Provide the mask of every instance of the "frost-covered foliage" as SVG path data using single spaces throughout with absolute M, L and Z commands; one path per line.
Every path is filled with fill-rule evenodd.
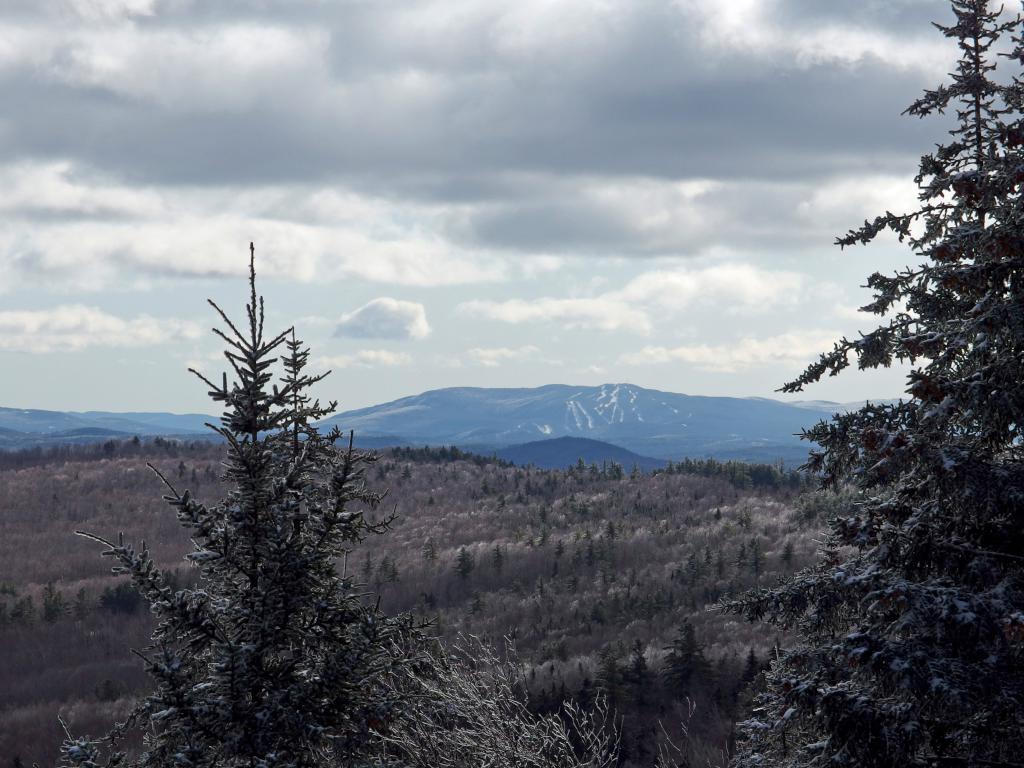
M 338 571 L 337 564 L 351 546 L 378 528 L 365 519 L 361 510 L 377 506 L 381 497 L 365 487 L 362 472 L 372 457 L 338 445 L 341 433 L 320 434 L 312 423 L 335 409 L 310 398 L 308 389 L 322 377 L 304 373 L 308 354 L 292 332 L 265 336 L 263 302 L 257 298 L 252 260 L 247 324 L 240 329 L 212 302 L 228 331 L 214 330 L 228 346 L 225 355 L 234 375 L 218 385 L 201 376 L 214 400 L 225 405 L 219 426 L 212 427 L 226 440 L 225 479 L 231 489 L 224 500 L 208 505 L 168 484 L 165 498 L 193 539 L 194 551 L 187 556 L 200 574 L 196 587 L 174 591 L 154 563 L 144 542 L 138 549 L 120 539 L 105 551 L 150 605 L 158 623 L 150 647 L 140 653 L 156 688 L 110 737 L 111 745 L 135 726 L 144 733 L 144 748 L 132 763 L 141 767 L 192 766 L 260 768 L 325 765 L 364 765 L 366 754 L 377 749 L 376 736 L 398 717 L 404 701 L 387 679 L 409 660 L 416 634 L 407 621 L 388 619 L 363 603 L 358 586 Z M 85 768 L 101 764 L 100 743 L 70 739 L 64 746 L 65 764 Z M 285 352 L 283 379 L 274 384 L 274 363 Z M 114 752 L 110 765 L 126 760 Z
M 540 715 L 530 712 L 522 665 L 511 647 L 503 660 L 485 643 L 474 637 L 463 637 L 447 648 L 437 644 L 433 653 L 410 674 L 395 677 L 393 695 L 413 703 L 383 736 L 383 754 L 379 766 L 398 768 L 613 768 L 618 765 L 618 741 L 611 714 L 602 697 L 587 711 L 574 702 L 566 702 L 556 714 Z
M 876 299 L 863 310 L 885 317 L 880 327 L 856 340 L 844 339 L 784 390 L 794 391 L 847 367 L 851 354 L 861 368 L 888 366 L 895 360 L 910 362 L 907 400 L 891 405 L 872 405 L 815 426 L 805 436 L 821 445 L 809 462 L 831 484 L 852 483 L 862 495 L 834 522 L 819 566 L 772 590 L 759 591 L 731 607 L 751 617 L 798 628 L 803 642 L 772 664 L 768 693 L 744 729 L 739 766 L 1016 766 L 1024 764 L 1024 291 L 1024 118 L 1024 85 L 1018 75 L 1024 54 L 1020 20 L 1006 22 L 981 0 L 955 0 L 956 24 L 938 29 L 959 46 L 960 58 L 952 83 L 927 92 L 906 111 L 919 117 L 952 110 L 957 119 L 951 140 L 922 158 L 918 177 L 920 209 L 905 215 L 888 213 L 837 240 L 843 246 L 869 242 L 886 229 L 896 233 L 924 263 L 889 276 L 874 274 L 868 280 Z M 1014 69 L 1013 77 L 996 74 L 996 66 Z

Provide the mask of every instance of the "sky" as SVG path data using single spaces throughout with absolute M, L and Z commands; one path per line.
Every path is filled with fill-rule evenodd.
M 943 0 L 220 0 L 3 0 L 0 9 L 0 406 L 70 410 L 211 411 L 204 387 L 186 372 L 190 365 L 218 377 L 223 367 L 209 297 L 238 318 L 244 312 L 249 241 L 255 242 L 259 286 L 274 330 L 295 325 L 319 370 L 334 370 L 321 392 L 352 409 L 444 386 L 522 386 L 623 382 L 688 394 L 768 397 L 841 336 L 872 329 L 877 319 L 856 310 L 871 300 L 865 277 L 919 262 L 915 254 L 893 240 L 841 252 L 833 240 L 870 216 L 914 207 L 917 158 L 945 137 L 944 122 L 900 116 L 922 89 L 945 81 L 956 51 L 929 23 L 952 18 Z M 797 396 L 841 401 L 900 396 L 906 371 L 846 372 Z

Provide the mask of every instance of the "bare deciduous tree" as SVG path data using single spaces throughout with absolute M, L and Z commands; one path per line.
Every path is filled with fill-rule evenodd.
M 413 673 L 395 679 L 394 695 L 411 704 L 383 737 L 385 752 L 381 765 L 425 768 L 612 768 L 618 764 L 618 734 L 605 701 L 601 697 L 586 711 L 576 704 L 568 701 L 556 715 L 535 715 L 529 709 L 522 667 L 511 644 L 503 660 L 490 645 L 473 636 L 463 636 L 448 647 L 438 645 L 427 662 L 418 666 Z

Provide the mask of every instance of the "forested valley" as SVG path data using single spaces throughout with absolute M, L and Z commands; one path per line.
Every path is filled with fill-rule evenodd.
M 767 465 L 689 461 L 649 475 L 621 466 L 576 466 L 560 472 L 523 468 L 452 449 L 398 449 L 384 450 L 369 474 L 370 484 L 390 492 L 378 515 L 394 514 L 389 531 L 354 548 L 343 565 L 388 614 L 407 611 L 432 622 L 428 630 L 448 640 L 477 635 L 504 653 L 508 640 L 524 663 L 531 710 L 554 713 L 567 698 L 592 706 L 596 695 L 606 696 L 621 734 L 621 765 L 652 765 L 659 747 L 674 744 L 691 764 L 722 764 L 730 747 L 734 721 L 749 709 L 751 692 L 780 638 L 776 631 L 715 610 L 715 605 L 753 587 L 771 584 L 811 562 L 827 513 L 845 502 L 842 496 L 812 492 L 806 476 Z M 148 541 L 174 584 L 192 578 L 182 558 L 190 549 L 189 539 L 160 498 L 160 481 L 144 466 L 147 461 L 200 497 L 220 495 L 222 445 L 157 440 L 0 455 L 0 517 L 6 524 L 0 544 L 0 631 L 2 635 L 0 759 L 5 766 L 53 763 L 62 738 L 58 714 L 77 732 L 100 733 L 126 714 L 133 699 L 148 688 L 147 676 L 129 649 L 145 647 L 153 624 L 147 606 L 127 579 L 113 577 L 91 543 L 71 535 L 73 529 L 123 530 L 129 539 Z

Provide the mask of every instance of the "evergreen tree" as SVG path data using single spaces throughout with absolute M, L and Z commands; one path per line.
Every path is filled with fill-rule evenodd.
M 628 664 L 629 683 L 633 686 L 635 699 L 642 703 L 646 698 L 646 689 L 649 683 L 650 674 L 646 657 L 646 649 L 644 643 L 637 637 L 632 644 Z
M 437 555 L 436 546 L 432 538 L 433 537 L 428 537 L 425 541 L 422 548 L 422 558 L 428 563 L 433 564 L 437 559 Z
M 53 582 L 48 582 L 44 589 L 43 596 L 43 619 L 48 623 L 56 622 L 60 618 L 64 616 L 68 611 L 68 607 L 62 592 L 56 588 Z
M 463 580 L 467 580 L 475 567 L 475 561 L 473 555 L 464 547 L 460 547 L 457 555 L 455 567 L 456 572 Z
M 795 553 L 793 544 L 791 540 L 787 540 L 780 557 L 781 561 L 786 568 L 790 567 L 794 558 Z
M 84 586 L 77 591 L 71 611 L 75 619 L 79 621 L 84 620 L 89 614 L 91 608 L 86 591 Z
M 747 564 L 747 553 L 746 542 L 741 543 L 736 556 L 735 563 L 738 569 L 744 568 Z
M 753 647 L 750 647 L 748 653 L 744 668 L 740 680 L 743 685 L 748 685 L 756 678 L 760 671 L 762 666 Z
M 100 597 L 99 602 L 100 607 L 113 613 L 133 614 L 137 612 L 142 601 L 142 596 L 132 583 L 122 582 L 113 588 L 106 587 Z
M 687 619 L 680 627 L 672 644 L 665 649 L 668 653 L 665 658 L 664 676 L 675 697 L 680 698 L 687 694 L 694 680 L 706 676 L 709 667 L 703 653 L 703 648 L 697 640 L 692 624 Z
M 392 557 L 385 555 L 382 559 L 378 566 L 377 573 L 377 578 L 380 583 L 396 583 L 399 579 L 397 565 Z
M 596 677 L 597 686 L 612 705 L 616 704 L 621 698 L 623 683 L 623 672 L 619 660 L 619 650 L 615 644 L 609 644 L 598 653 L 598 667 Z
M 864 310 L 885 317 L 879 327 L 855 340 L 842 339 L 784 390 L 794 392 L 849 365 L 851 355 L 861 369 L 888 366 L 895 360 L 909 362 L 908 399 L 892 404 L 870 404 L 817 425 L 805 435 L 820 445 L 808 463 L 832 487 L 851 482 L 861 493 L 854 506 L 834 519 L 821 563 L 775 589 L 751 595 L 734 607 L 751 617 L 798 629 L 802 641 L 773 665 L 757 719 L 746 724 L 739 766 L 987 766 L 991 768 L 1020 766 L 1024 745 L 1024 331 L 1024 209 L 1020 186 L 1024 177 L 1024 88 L 1018 73 L 1024 61 L 1024 38 L 1012 38 L 1014 78 L 994 74 L 1000 43 L 1021 21 L 1004 22 L 983 0 L 953 0 L 956 23 L 938 28 L 959 46 L 960 56 L 952 83 L 927 92 L 906 111 L 917 117 L 952 111 L 957 117 L 951 140 L 922 157 L 918 177 L 920 208 L 907 214 L 886 213 L 837 241 L 843 246 L 869 242 L 886 229 L 896 233 L 923 263 L 890 276 L 874 274 L 867 280 L 876 297 Z
M 27 595 L 15 602 L 10 615 L 12 623 L 18 623 L 29 627 L 35 623 L 36 611 L 32 595 Z
M 755 578 L 755 583 L 759 580 L 764 563 L 764 558 L 761 547 L 760 541 L 756 536 L 751 540 L 750 547 L 750 564 L 751 570 Z
M 617 531 L 613 520 L 609 519 L 606 524 L 605 531 L 605 538 L 609 541 L 614 541 L 617 537 Z
M 251 245 L 247 322 L 242 331 L 211 301 L 229 331 L 214 330 L 228 346 L 225 356 L 235 375 L 216 384 L 197 373 L 225 409 L 215 431 L 226 441 L 225 482 L 231 487 L 225 499 L 209 506 L 166 482 L 166 499 L 195 544 L 188 558 L 200 576 L 195 587 L 173 591 L 144 544 L 138 550 L 120 538 L 115 544 L 90 536 L 108 546 L 106 552 L 149 604 L 157 622 L 151 646 L 139 653 L 155 685 L 126 723 L 110 734 L 114 742 L 136 724 L 144 732 L 143 749 L 133 763 L 141 768 L 179 766 L 202 768 L 285 768 L 327 765 L 363 765 L 377 734 L 402 713 L 403 703 L 388 684 L 388 674 L 407 659 L 414 632 L 407 622 L 388 619 L 364 603 L 357 585 L 338 573 L 335 562 L 367 535 L 384 527 L 368 522 L 354 502 L 374 508 L 381 497 L 366 488 L 362 476 L 372 457 L 338 445 L 342 437 L 337 427 L 322 435 L 313 423 L 333 411 L 307 399 L 309 386 L 320 378 L 304 374 L 306 353 L 293 338 L 283 380 L 274 385 L 272 367 L 290 332 L 265 336 L 263 301 L 257 297 Z M 99 744 L 83 739 L 69 740 L 64 747 L 66 764 L 91 768 L 99 764 Z M 124 759 L 114 754 L 109 765 Z

